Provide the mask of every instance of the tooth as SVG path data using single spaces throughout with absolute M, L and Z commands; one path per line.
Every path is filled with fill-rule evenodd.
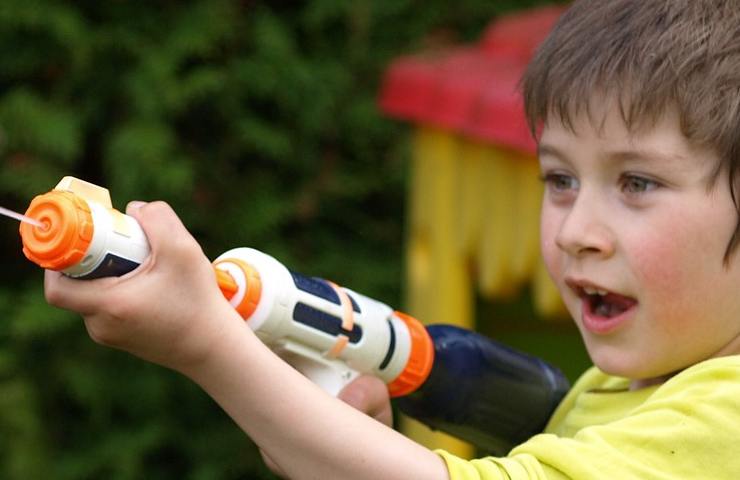
M 607 292 L 606 291 L 591 287 L 583 287 L 583 290 L 586 294 L 591 295 L 598 295 L 603 296 L 607 294 Z

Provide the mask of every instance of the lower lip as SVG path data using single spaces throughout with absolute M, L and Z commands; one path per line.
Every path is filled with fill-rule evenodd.
M 617 330 L 631 318 L 635 310 L 636 305 L 629 308 L 618 315 L 611 317 L 596 316 L 591 309 L 588 300 L 583 299 L 581 305 L 581 311 L 582 323 L 585 329 L 594 334 L 602 335 L 609 334 Z

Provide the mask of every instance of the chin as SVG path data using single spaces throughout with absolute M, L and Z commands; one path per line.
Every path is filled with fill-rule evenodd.
M 626 378 L 634 382 L 635 385 L 647 386 L 652 384 L 661 383 L 674 374 L 676 370 L 669 367 L 663 368 L 658 368 L 647 359 L 624 352 L 618 355 L 606 355 L 602 352 L 591 353 L 589 349 L 589 353 L 595 366 L 605 373 L 613 376 Z
M 593 349 L 586 347 L 595 366 L 605 373 L 618 377 L 622 377 L 634 380 L 652 378 L 660 375 L 645 367 L 648 362 L 644 359 L 624 351 L 614 351 L 613 349 L 601 347 Z

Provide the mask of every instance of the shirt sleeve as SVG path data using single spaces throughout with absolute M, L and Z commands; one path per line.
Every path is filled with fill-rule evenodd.
M 541 480 L 567 480 L 565 476 L 543 464 L 531 455 L 526 454 L 502 458 L 490 457 L 468 461 L 451 454 L 443 450 L 435 451 L 442 457 L 446 464 L 451 480 L 526 480 L 532 479 Z
M 551 434 L 539 434 L 517 447 L 505 458 L 490 457 L 467 461 L 444 452 L 438 452 L 445 461 L 452 480 L 587 480 L 604 478 L 677 480 L 710 478 L 715 480 L 740 478 L 740 457 L 737 453 L 736 440 L 740 435 L 740 357 L 725 357 L 698 364 L 675 376 L 655 391 L 646 401 L 625 417 L 605 424 L 585 427 L 568 439 Z

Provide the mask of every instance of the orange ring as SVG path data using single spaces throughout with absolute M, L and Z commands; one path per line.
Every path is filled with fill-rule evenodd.
M 227 300 L 231 300 L 235 296 L 238 291 L 238 286 L 233 277 L 229 272 L 217 268 L 213 268 L 216 274 L 217 283 L 222 293 Z
M 236 266 L 243 272 L 246 282 L 244 295 L 241 301 L 235 308 L 244 320 L 248 320 L 257 308 L 261 297 L 262 289 L 262 282 L 258 271 L 250 264 L 238 258 L 224 258 L 213 263 L 214 268 L 223 263 L 230 263 Z M 224 296 L 230 300 L 237 293 L 236 288 L 238 288 L 232 276 L 226 272 L 227 276 L 217 273 L 221 270 L 216 267 L 217 280 Z M 230 298 L 228 294 L 233 288 L 233 293 Z
M 413 392 L 421 386 L 426 380 L 430 374 L 434 359 L 434 346 L 432 340 L 423 324 L 415 318 L 401 312 L 397 311 L 393 314 L 405 323 L 408 328 L 410 339 L 410 350 L 408 360 L 404 369 L 393 381 L 388 384 L 389 393 L 391 397 L 397 397 L 407 395 Z
M 88 204 L 82 197 L 66 191 L 53 190 L 45 194 L 35 197 L 26 211 L 26 215 L 43 223 L 45 227 L 39 227 L 22 222 L 20 229 L 23 245 L 23 251 L 26 257 L 43 268 L 54 270 L 63 270 L 72 266 L 82 260 L 87 251 L 92 240 L 94 229 L 92 214 Z

